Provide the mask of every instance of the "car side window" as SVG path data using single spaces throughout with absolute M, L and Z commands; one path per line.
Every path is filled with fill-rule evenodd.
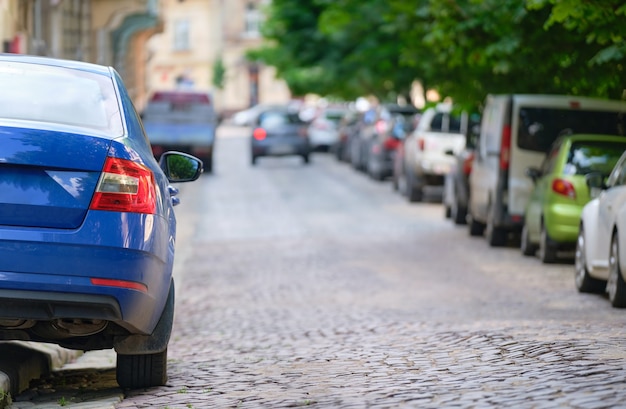
M 556 159 L 559 153 L 561 145 L 560 143 L 556 143 L 545 158 L 543 163 L 541 167 L 541 171 L 542 175 L 545 175 L 551 173 L 555 167 Z
M 626 184 L 626 156 L 622 156 L 622 157 L 616 166 L 611 173 L 607 182 L 608 187 L 618 186 Z

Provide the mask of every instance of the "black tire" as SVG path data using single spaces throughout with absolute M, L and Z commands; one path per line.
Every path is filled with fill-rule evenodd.
M 423 194 L 421 186 L 417 186 L 415 181 L 416 177 L 412 172 L 406 172 L 406 197 L 410 203 L 414 203 L 422 201 L 423 197 Z
M 203 162 L 204 168 L 204 172 L 207 173 L 213 173 L 213 160 L 212 156 L 208 156 Z
M 470 236 L 475 237 L 481 236 L 484 234 L 485 226 L 484 224 L 477 221 L 472 217 L 469 219 L 471 219 L 469 223 L 469 234 Z
M 444 205 L 444 216 L 446 219 L 450 219 L 452 214 L 452 210 L 450 206 Z
M 520 248 L 522 255 L 527 256 L 535 256 L 538 248 L 536 244 L 530 242 L 528 229 L 525 223 L 521 233 L 521 239 Z
M 547 264 L 551 264 L 556 262 L 557 258 L 557 247 L 550 238 L 542 222 L 541 231 L 541 235 L 540 242 L 537 254 L 542 263 Z
M 117 381 L 120 387 L 126 389 L 135 389 L 159 386 L 163 386 L 167 381 L 167 349 L 159 353 L 140 355 L 117 355 L 117 362 L 116 373 Z
M 609 278 L 607 282 L 606 289 L 612 306 L 616 308 L 626 308 L 626 284 L 622 276 L 619 257 L 619 246 L 617 232 L 614 232 L 611 243 L 609 262 Z
M 252 155 L 251 158 L 251 164 L 252 166 L 256 165 L 257 160 L 257 156 Z
M 494 224 L 494 217 L 492 211 L 490 210 L 487 223 L 486 229 L 485 231 L 488 244 L 492 247 L 502 247 L 506 245 L 508 232 L 504 229 L 500 227 L 496 227 Z
M 309 164 L 310 162 L 310 158 L 309 154 L 305 154 L 303 155 L 302 156 L 304 165 L 305 164 Z
M 603 280 L 596 279 L 590 276 L 589 272 L 586 265 L 585 245 L 585 240 L 583 232 L 583 227 L 581 224 L 579 231 L 578 238 L 576 243 L 575 258 L 574 262 L 575 268 L 575 284 L 578 291 L 582 293 L 603 293 L 606 287 L 606 282 Z
M 467 209 L 464 207 L 458 205 L 458 203 L 452 207 L 452 210 L 451 217 L 456 225 L 463 225 L 467 224 Z

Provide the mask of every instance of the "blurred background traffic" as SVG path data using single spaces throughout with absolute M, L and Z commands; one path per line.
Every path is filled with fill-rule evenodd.
M 212 173 L 216 128 L 225 124 L 248 127 L 250 165 L 258 166 L 264 156 L 299 155 L 306 166 L 313 152 L 330 154 L 377 181 L 391 181 L 391 187 L 412 202 L 434 199 L 443 203 L 443 214 L 459 225 L 468 224 L 470 236 L 484 236 L 490 246 L 520 245 L 522 255 L 538 255 L 542 262 L 554 262 L 562 251 L 574 251 L 579 291 L 597 290 L 596 280 L 608 281 L 614 306 L 626 303 L 626 286 L 618 267 L 618 243 L 626 243 L 626 219 L 620 218 L 622 194 L 611 205 L 611 215 L 589 216 L 590 224 L 602 220 L 603 248 L 590 248 L 581 228 L 581 209 L 590 201 L 623 184 L 619 174 L 624 162 L 621 138 L 626 134 L 625 70 L 626 54 L 626 6 L 622 1 L 490 0 L 465 2 L 421 0 L 272 0 L 0 0 L 0 33 L 4 52 L 40 55 L 110 65 L 120 73 L 141 116 L 155 156 L 168 149 L 184 150 L 203 159 L 206 173 Z

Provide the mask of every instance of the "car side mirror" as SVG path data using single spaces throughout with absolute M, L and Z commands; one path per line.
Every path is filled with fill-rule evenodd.
M 525 170 L 525 175 L 530 178 L 531 178 L 533 182 L 536 182 L 541 176 L 542 175 L 540 170 L 536 168 L 532 167 L 530 167 Z
M 172 183 L 189 182 L 198 179 L 203 172 L 203 164 L 201 160 L 192 155 L 180 152 L 169 151 L 162 154 L 159 160 L 159 165 L 168 179 Z

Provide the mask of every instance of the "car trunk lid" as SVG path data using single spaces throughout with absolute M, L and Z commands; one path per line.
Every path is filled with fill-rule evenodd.
M 53 130 L 20 128 L 0 126 L 0 225 L 27 227 L 60 228 L 69 229 L 79 227 L 86 214 L 108 152 L 110 140 L 97 136 L 79 135 Z

